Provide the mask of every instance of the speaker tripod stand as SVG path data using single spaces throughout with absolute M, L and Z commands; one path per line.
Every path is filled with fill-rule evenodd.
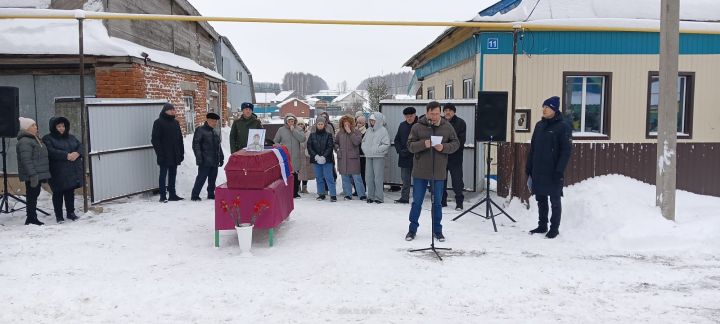
M 2 150 L 0 153 L 2 156 L 2 160 L 3 166 L 2 170 L 3 180 L 3 188 L 2 197 L 0 200 L 0 214 L 10 214 L 16 211 L 19 211 L 27 207 L 22 207 L 17 209 L 13 208 L 10 208 L 10 203 L 9 199 L 11 198 L 22 204 L 27 205 L 26 201 L 8 192 L 8 186 L 7 161 L 6 141 L 4 136 L 2 137 Z M 46 215 L 50 215 L 41 209 L 36 208 L 37 211 Z
M 492 160 L 491 155 L 493 146 L 497 146 L 497 144 L 493 144 L 492 137 L 490 139 L 486 144 L 488 148 L 488 152 L 486 162 L 486 171 L 485 175 L 486 179 L 486 186 L 485 190 L 486 196 L 482 200 L 451 220 L 455 221 L 468 213 L 471 213 L 484 218 L 492 220 L 494 231 L 497 232 L 497 225 L 496 227 L 495 217 L 503 214 L 513 222 L 517 222 L 512 217 L 501 208 L 498 204 L 494 202 L 490 196 L 490 180 L 489 176 L 490 172 L 490 165 Z M 472 210 L 483 204 L 485 204 L 485 215 L 478 214 Z M 494 206 L 502 213 L 495 214 L 492 207 Z

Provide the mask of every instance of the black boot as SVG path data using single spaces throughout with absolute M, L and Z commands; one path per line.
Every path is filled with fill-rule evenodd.
M 170 193 L 169 198 L 168 196 L 168 201 L 180 201 L 185 199 L 183 198 L 178 196 L 174 193 Z
M 67 213 L 67 218 L 72 221 L 76 221 L 79 217 L 73 212 L 72 211 Z
M 556 229 L 550 229 L 550 231 L 546 234 L 546 238 L 551 239 L 553 239 L 559 235 L 559 231 Z
M 28 215 L 25 222 L 25 225 L 29 225 L 31 224 L 41 226 L 45 224 L 37 219 L 37 215 Z
M 167 203 L 168 201 L 168 200 L 165 194 L 161 194 L 159 200 L 159 202 L 163 203 Z
M 532 235 L 533 234 L 542 234 L 547 232 L 548 231 L 547 227 L 539 226 L 538 227 L 528 232 Z
M 64 223 L 65 220 L 64 219 L 62 215 L 63 214 L 56 214 L 56 222 L 59 224 Z

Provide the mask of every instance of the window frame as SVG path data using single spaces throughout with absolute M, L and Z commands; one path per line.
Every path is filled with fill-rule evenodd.
M 454 83 L 452 80 L 446 82 L 444 88 L 444 99 L 454 99 Z
M 184 108 L 184 114 L 186 130 L 187 134 L 193 134 L 195 129 L 195 119 L 196 115 L 195 106 L 195 100 L 194 96 L 190 95 L 183 95 L 182 97 Z
M 567 85 L 566 79 L 569 77 L 604 77 L 604 88 L 603 101 L 604 105 L 602 115 L 603 121 L 601 131 L 602 135 L 592 136 L 577 136 L 573 134 L 573 140 L 599 140 L 606 141 L 611 139 L 611 131 L 612 91 L 612 72 L 598 72 L 576 71 L 563 71 L 562 83 L 561 112 L 564 118 L 568 103 L 565 97 Z
M 474 97 L 474 82 L 473 78 L 464 78 L 462 83 L 463 85 L 463 99 L 473 99 Z M 469 83 L 469 86 L 466 90 L 466 84 Z
M 684 128 L 685 132 L 683 133 L 676 132 L 678 139 L 692 139 L 693 130 L 692 125 L 693 125 L 694 105 L 695 79 L 695 72 L 680 71 L 677 77 L 686 77 L 685 112 Z M 654 134 L 651 133 L 649 124 L 650 116 L 652 78 L 657 76 L 659 81 L 659 71 L 649 71 L 647 81 L 647 95 L 646 108 L 645 131 L 645 139 L 657 139 L 657 132 Z
M 435 98 L 435 90 L 434 86 L 432 87 L 428 87 L 427 90 L 427 99 L 430 100 L 434 100 Z

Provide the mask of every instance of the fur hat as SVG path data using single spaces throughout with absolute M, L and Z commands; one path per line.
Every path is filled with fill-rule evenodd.
M 243 102 L 241 105 L 241 110 L 244 109 L 249 108 L 250 110 L 254 110 L 254 105 L 251 103 L 247 102 Z
M 407 115 L 416 114 L 416 109 L 413 107 L 407 107 L 403 109 L 403 115 Z
M 37 124 L 36 123 L 33 119 L 23 117 L 19 117 L 19 121 L 20 129 L 24 131 L 25 131 L 30 128 L 33 124 Z
M 447 109 L 454 111 L 452 112 L 457 112 L 457 110 L 454 104 L 450 103 L 446 103 L 443 108 L 443 110 L 449 110 Z

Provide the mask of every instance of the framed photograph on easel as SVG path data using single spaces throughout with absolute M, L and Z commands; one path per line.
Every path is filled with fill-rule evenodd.
M 514 122 L 515 132 L 522 133 L 526 132 L 530 132 L 530 127 L 531 109 L 516 109 L 515 111 Z
M 250 151 L 261 151 L 264 149 L 265 133 L 266 129 L 250 129 L 248 135 L 248 141 L 245 150 Z

